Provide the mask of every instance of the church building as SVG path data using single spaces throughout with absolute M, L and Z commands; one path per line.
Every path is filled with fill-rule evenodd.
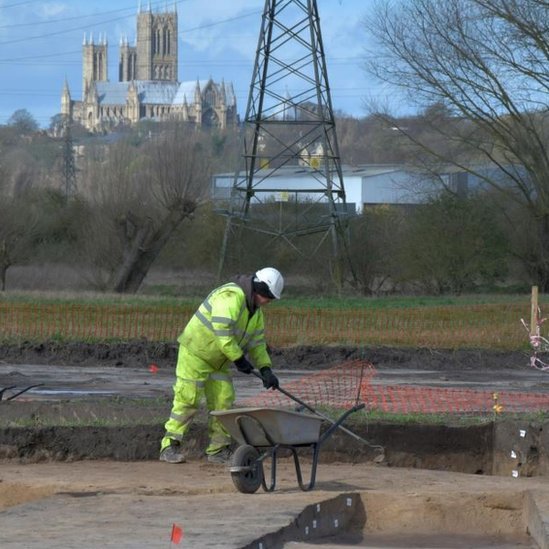
M 83 70 L 82 97 L 80 101 L 72 99 L 66 80 L 61 97 L 61 114 L 72 121 L 81 123 L 87 129 L 95 132 L 108 131 L 125 124 L 133 124 L 144 119 L 161 121 L 180 120 L 200 126 L 229 127 L 237 124 L 237 112 L 236 99 L 232 84 L 216 83 L 210 79 L 182 82 L 178 81 L 178 18 L 175 4 L 172 12 L 153 13 L 150 6 L 145 10 L 138 8 L 136 44 L 131 46 L 126 38 L 120 39 L 118 82 L 111 82 L 108 78 L 108 45 L 106 37 L 100 37 L 96 44 L 92 37 L 83 39 Z

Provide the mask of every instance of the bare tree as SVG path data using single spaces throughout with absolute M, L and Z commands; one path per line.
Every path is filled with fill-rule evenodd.
M 14 127 L 19 134 L 30 134 L 35 132 L 39 130 L 39 125 L 29 111 L 25 109 L 18 109 L 12 114 L 8 120 L 8 125 Z
M 410 287 L 415 287 L 423 292 L 440 294 L 449 293 L 459 294 L 468 291 L 473 291 L 480 287 L 490 286 L 503 279 L 507 274 L 505 259 L 506 241 L 499 227 L 487 193 L 478 196 L 460 197 L 453 193 L 443 192 L 440 196 L 433 198 L 426 203 L 415 207 L 408 216 L 405 229 L 396 244 L 396 251 L 394 258 L 400 266 L 399 273 L 399 281 Z
M 32 255 L 34 240 L 39 236 L 38 221 L 38 214 L 32 204 L 28 202 L 26 196 L 9 196 L 5 194 L 0 202 L 0 291 L 6 291 L 6 276 L 9 268 L 26 260 Z
M 399 124 L 400 131 L 433 159 L 441 163 L 452 164 L 461 170 L 471 173 L 523 209 L 525 215 L 535 220 L 535 230 L 527 237 L 531 244 L 526 252 L 516 250 L 532 278 L 545 291 L 549 291 L 549 111 L 547 107 L 549 94 L 549 4 L 546 0 L 398 0 L 379 3 L 373 17 L 365 22 L 377 43 L 375 56 L 370 57 L 368 68 L 376 77 L 399 88 L 417 105 L 423 108 L 435 104 L 443 105 L 450 117 L 432 116 L 430 139 Z M 432 131 L 440 137 L 434 140 Z
M 179 124 L 167 128 L 159 137 L 137 149 L 126 142 L 119 143 L 109 148 L 106 160 L 97 166 L 95 185 L 91 192 L 94 197 L 94 213 L 88 221 L 86 229 L 88 248 L 93 250 L 94 263 L 105 268 L 109 275 L 104 284 L 107 290 L 124 293 L 137 292 L 151 266 L 181 222 L 192 215 L 195 209 L 207 196 L 209 180 L 209 162 L 198 136 Z

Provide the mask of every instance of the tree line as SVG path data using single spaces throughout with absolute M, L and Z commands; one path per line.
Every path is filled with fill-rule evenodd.
M 176 123 L 138 126 L 121 135 L 75 137 L 77 193 L 66 197 L 63 179 L 63 136 L 51 137 L 34 129 L 25 132 L 11 124 L 0 126 L 1 175 L 0 230 L 0 286 L 5 291 L 8 269 L 14 265 L 67 262 L 77 266 L 84 283 L 100 291 L 127 293 L 138 292 L 151 266 L 216 273 L 226 220 L 216 211 L 224 207 L 210 200 L 211 173 L 234 169 L 240 139 L 235 131 L 197 130 Z M 423 204 L 412 207 L 379 206 L 366 209 L 350 222 L 349 254 L 356 278 L 347 280 L 346 291 L 369 295 L 390 292 L 458 293 L 492 288 L 508 280 L 513 268 L 519 272 L 514 281 L 525 286 L 530 282 L 512 255 L 512 235 L 506 228 L 505 219 L 488 193 L 463 195 L 447 189 Z M 241 265 L 275 264 L 288 274 L 303 277 L 311 294 L 335 292 L 330 273 L 331 249 L 329 241 L 318 247 L 311 236 L 310 249 L 315 248 L 316 262 L 305 261 L 282 242 L 266 247 L 262 234 L 249 234 L 239 248 Z M 342 129 L 341 152 L 343 159 L 360 154 L 360 147 L 383 132 L 383 122 L 377 117 L 359 119 L 340 117 L 337 126 Z M 391 139 L 368 161 L 410 163 L 409 148 L 402 139 Z M 278 215 L 278 204 L 264 204 L 266 216 L 271 208 Z M 420 128 L 429 112 L 413 120 Z
M 510 287 L 525 288 L 536 283 L 544 293 L 549 290 L 549 37 L 549 13 L 546 0 L 393 0 L 380 2 L 363 26 L 374 51 L 365 59 L 365 70 L 394 88 L 416 109 L 414 116 L 398 116 L 398 106 L 365 103 L 367 115 L 358 119 L 337 112 L 337 134 L 343 164 L 396 163 L 438 179 L 440 190 L 415 207 L 376 206 L 349 221 L 347 255 L 354 275 L 343 280 L 346 290 L 366 294 L 389 292 L 457 293 Z M 7 270 L 13 265 L 43 260 L 75 261 L 97 289 L 120 292 L 137 292 L 152 265 L 215 272 L 225 224 L 209 194 L 211 173 L 233 171 L 239 149 L 238 132 L 147 122 L 107 136 L 89 136 L 79 127 L 70 128 L 76 154 L 76 194 L 68 197 L 62 174 L 67 174 L 63 143 L 62 120 L 55 116 L 49 132 L 41 132 L 26 111 L 18 111 L 0 130 L 0 287 L 5 290 Z M 312 263 L 295 254 L 290 245 L 266 245 L 260 234 L 242 240 L 238 255 L 242 265 L 277 264 L 283 271 L 305 278 L 312 293 L 333 291 L 329 242 L 316 247 L 317 262 Z M 479 183 L 474 189 L 451 185 L 441 174 L 467 173 Z

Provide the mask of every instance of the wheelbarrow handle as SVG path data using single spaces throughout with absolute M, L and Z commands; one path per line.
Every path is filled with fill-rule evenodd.
M 332 424 L 335 428 L 337 427 L 357 440 L 370 446 L 370 443 L 355 433 L 349 430 L 339 423 L 341 421 L 336 421 L 329 417 L 319 412 L 309 405 L 300 399 L 279 386 L 276 389 L 287 397 L 296 402 L 314 414 L 322 418 Z M 365 407 L 364 403 L 355 406 L 345 414 L 342 420 L 346 418 L 351 413 L 353 413 Z M 262 380 L 262 377 L 260 373 L 254 369 L 251 373 Z

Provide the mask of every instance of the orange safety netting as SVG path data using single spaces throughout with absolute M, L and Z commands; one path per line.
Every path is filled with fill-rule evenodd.
M 549 406 L 549 394 L 500 391 L 496 393 L 471 389 L 463 389 L 399 386 L 372 387 L 372 389 L 365 397 L 366 408 L 370 410 L 378 410 L 391 413 L 446 413 L 465 414 L 478 413 L 527 412 L 547 410 Z
M 308 375 L 296 381 L 284 384 L 283 389 L 304 402 L 310 406 L 328 406 L 340 408 L 352 407 L 356 402 L 362 402 L 362 394 L 369 385 L 369 381 L 376 371 L 368 361 L 359 359 L 344 363 L 335 367 Z M 279 391 L 262 391 L 259 395 L 242 400 L 239 404 L 256 407 L 296 407 L 296 402 Z
M 271 308 L 266 315 L 266 332 L 271 346 L 282 347 L 305 345 L 382 345 L 436 348 L 482 348 L 515 350 L 525 346 L 524 332 L 519 320 L 529 309 L 521 304 L 485 304 L 481 305 L 461 305 L 391 309 L 348 308 L 342 309 L 280 306 Z M 184 303 L 162 304 L 64 303 L 4 302 L 0 301 L 0 340 L 17 339 L 36 340 L 55 339 L 83 341 L 94 340 L 122 340 L 175 341 L 196 309 L 196 304 Z
M 293 382 L 284 384 L 283 389 L 312 407 L 350 408 L 357 403 L 365 402 L 367 411 L 379 411 L 387 413 L 433 413 L 476 414 L 541 411 L 549 409 L 549 394 L 506 391 L 493 392 L 470 389 L 461 389 L 399 385 L 388 386 L 375 383 L 376 370 L 371 363 L 365 360 L 353 360 L 319 372 L 310 374 Z M 259 395 L 239 401 L 239 406 L 295 408 L 297 404 L 292 399 L 277 391 L 262 391 Z

